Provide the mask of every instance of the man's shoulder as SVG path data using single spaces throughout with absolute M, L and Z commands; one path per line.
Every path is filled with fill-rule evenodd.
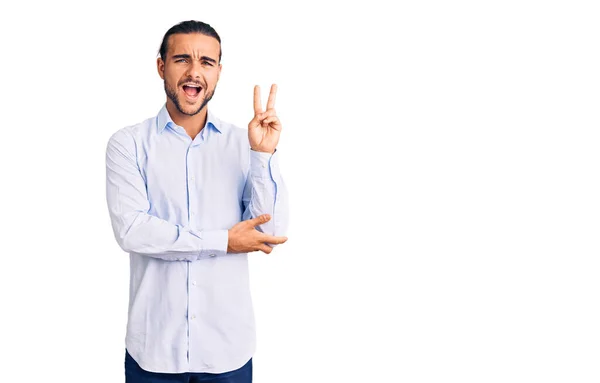
M 215 119 L 215 125 L 216 129 L 220 131 L 223 134 L 227 135 L 231 135 L 235 137 L 245 137 L 247 134 L 247 130 L 242 128 L 235 124 L 227 121 L 217 117 Z
M 109 143 L 115 141 L 119 142 L 128 141 L 135 141 L 141 137 L 150 134 L 151 130 L 156 128 L 156 117 L 151 117 L 132 125 L 127 125 L 118 129 L 113 133 L 109 139 Z

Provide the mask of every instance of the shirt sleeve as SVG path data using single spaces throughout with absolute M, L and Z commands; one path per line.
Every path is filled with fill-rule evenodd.
M 125 129 L 121 129 L 110 138 L 106 150 L 106 188 L 107 202 L 113 231 L 118 244 L 126 252 L 140 254 L 169 261 L 193 261 L 201 258 L 222 255 L 226 254 L 228 241 L 228 230 L 215 230 L 197 231 L 185 226 L 173 224 L 148 213 L 150 206 L 147 194 L 145 182 L 139 169 L 136 154 L 136 147 L 134 137 Z
M 270 214 L 272 219 L 256 228 L 266 234 L 278 236 L 285 236 L 287 232 L 289 217 L 288 190 L 279 170 L 278 150 L 272 154 L 250 150 L 250 167 L 243 194 L 244 212 L 243 220 L 254 218 L 263 214 Z M 269 244 L 273 247 L 275 244 Z

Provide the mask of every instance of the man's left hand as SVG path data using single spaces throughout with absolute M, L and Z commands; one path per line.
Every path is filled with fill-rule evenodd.
M 267 104 L 267 110 L 263 112 L 261 104 L 260 88 L 257 84 L 254 88 L 254 117 L 248 125 L 248 135 L 250 146 L 253 150 L 263 152 L 274 153 L 276 147 L 278 143 L 282 126 L 274 108 L 277 89 L 277 84 L 272 84 Z

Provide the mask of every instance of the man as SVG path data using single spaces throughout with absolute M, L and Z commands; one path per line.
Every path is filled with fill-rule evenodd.
M 107 200 L 114 234 L 121 248 L 130 253 L 130 284 L 125 363 L 126 382 L 252 382 L 252 358 L 255 348 L 255 328 L 249 285 L 247 253 L 259 250 L 269 254 L 275 245 L 284 243 L 288 217 L 287 190 L 279 171 L 276 148 L 282 127 L 274 108 L 277 87 L 272 85 L 265 111 L 262 109 L 258 85 L 254 90 L 254 114 L 247 131 L 219 119 L 208 108 L 221 72 L 221 43 L 219 35 L 210 25 L 196 21 L 186 21 L 174 26 L 165 34 L 157 61 L 158 73 L 163 80 L 167 99 L 158 115 L 133 126 L 122 128 L 110 137 L 106 154 Z

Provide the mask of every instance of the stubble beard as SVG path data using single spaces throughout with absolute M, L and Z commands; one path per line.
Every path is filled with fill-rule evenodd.
M 176 90 L 169 86 L 165 79 L 164 84 L 164 88 L 168 98 L 173 102 L 179 112 L 185 115 L 189 116 L 193 116 L 199 113 L 207 104 L 212 98 L 214 94 L 214 89 L 210 92 L 205 91 L 205 95 L 203 100 L 197 110 L 191 112 L 187 112 L 183 109 Z

